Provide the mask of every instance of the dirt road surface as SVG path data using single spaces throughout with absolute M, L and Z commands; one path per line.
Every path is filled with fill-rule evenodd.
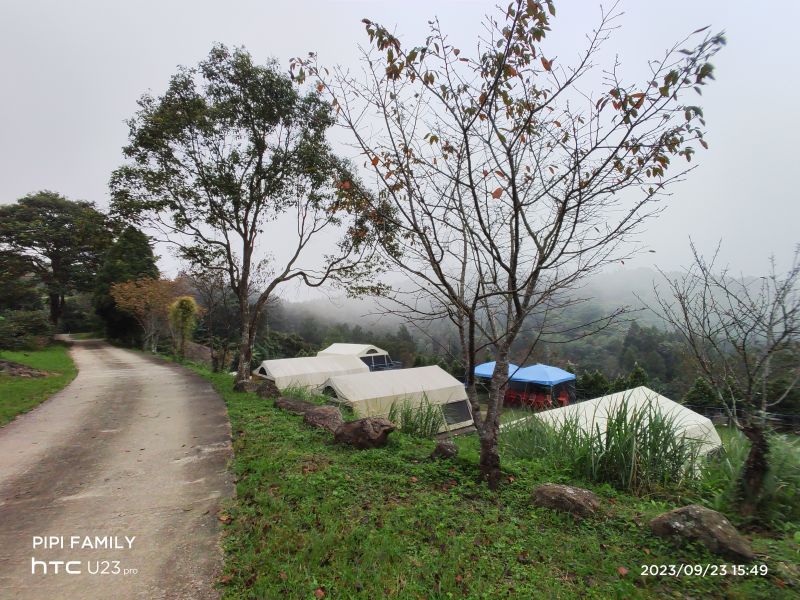
M 207 382 L 185 370 L 139 353 L 119 349 L 99 341 L 76 342 L 71 352 L 80 372 L 74 381 L 57 395 L 0 430 L 0 598 L 46 600 L 69 599 L 196 599 L 217 598 L 214 582 L 221 566 L 218 511 L 221 499 L 233 493 L 226 466 L 231 454 L 230 431 L 225 405 Z

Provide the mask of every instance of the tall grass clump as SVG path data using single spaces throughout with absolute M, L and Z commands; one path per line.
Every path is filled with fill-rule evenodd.
M 640 494 L 681 488 L 696 479 L 700 471 L 702 441 L 687 436 L 675 416 L 663 412 L 657 404 L 648 402 L 640 405 L 629 403 L 627 397 L 593 417 L 588 427 L 582 426 L 579 415 L 571 414 L 550 425 L 534 414 L 519 424 L 512 425 L 503 430 L 501 439 L 505 452 L 520 458 L 535 459 L 546 461 L 578 478 L 597 483 L 605 483 L 634 494 Z M 597 424 L 604 419 L 607 425 L 604 429 Z
M 325 404 L 328 402 L 329 398 L 312 388 L 307 386 L 292 385 L 285 388 L 281 392 L 283 396 L 318 404 Z
M 768 435 L 769 452 L 768 457 L 768 468 L 761 493 L 755 503 L 754 524 L 775 529 L 796 528 L 800 522 L 800 440 L 795 436 L 772 433 Z M 704 465 L 702 487 L 711 507 L 731 515 L 737 513 L 738 497 L 738 481 L 751 444 L 740 431 L 735 431 L 730 435 L 723 437 L 723 448 Z
M 403 432 L 416 437 L 433 438 L 445 424 L 443 413 L 438 405 L 430 403 L 426 395 L 418 405 L 406 399 L 399 403 L 393 403 L 388 414 L 388 420 L 397 425 Z

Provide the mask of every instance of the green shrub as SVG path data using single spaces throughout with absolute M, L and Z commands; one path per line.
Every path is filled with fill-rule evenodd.
M 0 320 L 0 349 L 11 350 L 34 350 L 43 348 L 49 340 L 53 332 L 53 328 L 45 311 L 11 311 L 3 314 Z
M 430 403 L 425 395 L 417 406 L 408 400 L 404 400 L 398 404 L 397 402 L 393 403 L 388 414 L 388 420 L 398 426 L 403 432 L 416 437 L 431 438 L 436 435 L 445 424 L 444 417 L 440 407 Z
M 292 385 L 282 390 L 281 395 L 317 404 L 326 404 L 331 399 L 323 394 L 307 386 Z
M 587 432 L 582 428 L 576 415 L 568 416 L 552 426 L 533 414 L 519 424 L 505 428 L 500 436 L 503 451 L 519 458 L 544 460 L 574 476 L 594 483 L 607 483 L 619 489 L 638 494 L 682 488 L 697 478 L 699 473 L 701 441 L 686 436 L 673 416 L 663 413 L 657 404 L 649 403 L 640 406 L 630 405 L 626 398 L 608 410 L 606 431 L 600 431 L 599 426 Z
M 761 525 L 777 529 L 796 526 L 800 521 L 800 441 L 795 437 L 773 433 L 768 435 L 769 449 L 768 461 L 769 465 L 761 494 L 756 500 L 756 511 L 754 518 Z M 703 467 L 703 492 L 708 504 L 715 509 L 730 515 L 736 515 L 738 481 L 751 444 L 740 431 L 734 431 L 731 435 L 723 437 L 723 449 Z

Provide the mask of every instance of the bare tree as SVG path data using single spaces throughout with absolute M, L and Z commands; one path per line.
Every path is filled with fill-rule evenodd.
M 498 449 L 499 421 L 512 346 L 526 328 L 532 328 L 528 354 L 545 333 L 543 325 L 576 299 L 575 290 L 585 277 L 637 250 L 626 243 L 646 219 L 660 211 L 657 203 L 672 183 L 682 178 L 687 169 L 674 166 L 674 157 L 692 159 L 694 142 L 704 146 L 702 109 L 681 102 L 685 90 L 698 89 L 713 77 L 710 59 L 724 41 L 721 35 L 705 35 L 689 50 L 677 45 L 650 64 L 651 74 L 643 83 L 625 83 L 616 64 L 601 73 L 592 62 L 615 26 L 616 13 L 602 13 L 599 28 L 587 37 L 587 46 L 574 66 L 562 66 L 541 47 L 555 11 L 552 2 L 514 0 L 499 19 L 488 17 L 474 57 L 449 43 L 437 20 L 430 22 L 430 34 L 421 46 L 407 47 L 381 24 L 363 20 L 373 48 L 364 51 L 363 74 L 321 67 L 314 55 L 292 61 L 296 78 L 313 77 L 332 99 L 342 124 L 350 131 L 380 191 L 377 196 L 393 208 L 389 217 L 396 234 L 389 255 L 412 282 L 391 298 L 418 322 L 448 317 L 458 328 L 466 371 L 466 382 L 481 442 L 481 473 L 493 488 L 501 477 Z M 497 359 L 485 416 L 481 416 L 473 373 L 477 357 L 485 348 Z M 593 96 L 583 88 L 593 74 L 600 78 L 602 92 Z
M 741 513 L 747 516 L 752 515 L 768 468 L 767 415 L 788 396 L 800 380 L 800 247 L 796 250 L 792 264 L 787 272 L 779 274 L 773 257 L 769 274 L 759 278 L 733 277 L 728 268 L 716 269 L 719 248 L 710 260 L 706 260 L 692 243 L 693 262 L 681 275 L 670 277 L 661 272 L 668 284 L 665 293 L 656 287 L 657 304 L 650 308 L 681 334 L 701 375 L 715 392 L 717 398 L 737 427 L 752 443 L 740 479 Z M 775 362 L 784 358 L 781 373 L 774 368 Z
M 218 372 L 227 369 L 230 364 L 230 356 L 240 328 L 235 297 L 229 286 L 223 266 L 219 265 L 210 268 L 202 267 L 197 267 L 189 272 L 182 274 L 186 279 L 189 287 L 203 309 L 201 320 L 207 333 L 206 341 L 210 349 L 212 370 Z

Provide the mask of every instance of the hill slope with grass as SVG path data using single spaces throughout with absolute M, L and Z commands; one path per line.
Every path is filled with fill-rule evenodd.
M 237 481 L 237 496 L 219 518 L 228 524 L 225 538 L 226 566 L 221 581 L 224 598 L 574 598 L 621 598 L 688 597 L 753 599 L 795 597 L 798 548 L 790 533 L 770 536 L 748 535 L 759 560 L 770 568 L 769 576 L 662 578 L 641 575 L 643 565 L 728 563 L 698 545 L 677 545 L 651 535 L 647 520 L 669 509 L 698 500 L 694 497 L 636 497 L 603 485 L 580 482 L 544 459 L 505 459 L 505 483 L 497 494 L 476 483 L 478 452 L 475 436 L 457 438 L 460 454 L 455 460 L 432 461 L 428 458 L 435 442 L 394 431 L 386 448 L 362 451 L 334 444 L 331 434 L 305 425 L 300 417 L 273 408 L 271 400 L 232 391 L 232 377 L 199 370 L 226 399 L 232 426 L 235 457 L 232 467 Z M 592 489 L 604 501 L 605 517 L 582 520 L 531 505 L 531 490 L 544 482 L 570 483 Z

